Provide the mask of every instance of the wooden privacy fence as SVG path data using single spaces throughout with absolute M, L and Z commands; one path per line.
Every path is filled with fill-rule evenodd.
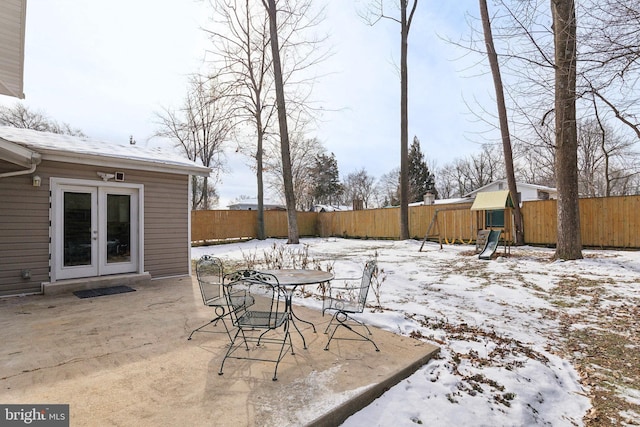
M 615 197 L 580 199 L 579 204 L 582 242 L 584 246 L 591 247 L 640 248 L 640 196 L 619 196 Z M 557 205 L 555 199 L 546 201 L 524 202 L 522 210 L 524 221 L 524 231 L 526 244 L 545 245 L 555 245 L 557 238 L 557 217 L 556 213 Z
M 191 212 L 191 241 L 198 242 L 257 237 L 257 211 L 233 210 L 201 210 Z M 288 233 L 287 211 L 264 211 L 265 229 L 267 237 L 287 237 Z M 317 236 L 316 223 L 317 214 L 312 212 L 298 212 L 297 217 L 299 233 L 302 236 Z
M 605 198 L 580 199 L 581 227 L 583 246 L 595 247 L 640 248 L 640 196 L 622 196 Z M 300 236 L 317 236 L 322 237 L 337 236 L 355 238 L 398 239 L 400 234 L 399 219 L 399 207 L 367 210 L 317 213 L 309 212 L 298 212 L 297 217 Z M 475 241 L 478 230 L 483 228 L 483 216 L 469 209 L 471 204 L 453 204 L 409 207 L 409 222 L 410 238 L 423 239 L 437 212 L 437 222 L 430 231 L 430 240 L 437 240 L 436 233 L 446 243 L 469 243 Z M 257 237 L 257 211 L 212 210 L 214 211 L 192 211 L 192 241 L 198 242 Z M 522 207 L 525 241 L 528 245 L 556 245 L 556 200 L 524 202 Z M 265 211 L 265 230 L 267 237 L 287 238 L 287 214 L 283 211 Z
M 383 208 L 358 211 L 326 212 L 318 214 L 318 235 L 322 237 L 335 236 L 366 238 L 397 239 L 400 235 L 399 208 Z M 417 206 L 409 208 L 409 225 L 410 237 L 420 239 L 424 237 L 437 211 L 437 227 L 432 227 L 431 234 L 437 230 L 444 242 L 468 242 L 475 239 L 477 232 L 477 222 L 475 212 L 470 211 L 471 204 L 456 204 L 454 205 L 439 205 Z

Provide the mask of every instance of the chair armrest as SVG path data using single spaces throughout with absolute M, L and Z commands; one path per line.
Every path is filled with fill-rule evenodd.
M 339 296 L 341 293 L 352 294 L 358 292 L 363 288 L 362 284 L 358 282 L 358 283 L 351 286 L 329 286 L 327 293 L 328 299 L 343 299 Z M 349 279 L 352 280 L 361 280 L 361 278 L 357 278 L 355 279 Z

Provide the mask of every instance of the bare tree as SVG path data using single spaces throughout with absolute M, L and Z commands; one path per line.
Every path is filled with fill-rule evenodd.
M 581 69 L 580 71 L 581 85 L 578 92 L 586 98 L 593 97 L 595 109 L 600 104 L 601 118 L 608 113 L 619 123 L 632 131 L 636 138 L 640 139 L 640 96 L 636 89 L 640 76 L 640 45 L 638 41 L 638 28 L 640 28 L 640 5 L 637 1 L 619 0 L 586 0 L 583 5 L 579 31 Z
M 436 174 L 436 185 L 440 198 L 455 197 L 461 197 L 496 180 L 504 178 L 504 165 L 502 155 L 498 152 L 499 148 L 495 145 L 485 144 L 480 152 L 463 158 L 456 159 L 451 163 L 439 168 Z
M 553 187 L 555 187 L 555 147 L 552 141 L 553 136 L 550 135 L 544 138 L 544 142 L 533 144 L 522 144 L 518 147 L 519 155 L 518 165 L 516 172 L 518 179 L 525 182 Z M 545 127 L 543 130 L 549 133 L 549 129 Z
M 264 239 L 264 172 L 266 147 L 269 141 L 279 143 L 280 138 L 276 138 L 275 120 L 277 116 L 275 79 L 270 22 L 266 3 L 261 4 L 248 0 L 211 0 L 216 16 L 211 29 L 207 30 L 211 35 L 215 65 L 221 70 L 234 98 L 234 111 L 239 123 L 249 125 L 243 127 L 246 131 L 245 143 L 238 144 L 238 151 L 249 152 L 255 162 L 252 167 L 256 170 L 258 207 L 258 238 Z M 299 35 L 309 33 L 321 18 L 320 13 L 314 14 L 311 0 L 300 0 L 294 2 L 280 3 L 280 18 L 277 23 L 277 33 L 280 38 L 279 49 L 285 59 L 284 63 L 280 64 L 283 83 L 287 85 L 285 93 L 288 113 L 298 116 L 309 116 L 310 109 L 307 101 L 312 82 L 301 75 L 323 58 L 323 51 L 318 47 L 324 39 L 307 37 L 303 41 Z
M 418 0 L 398 0 L 400 14 L 399 18 L 386 14 L 385 9 L 385 0 L 374 0 L 368 12 L 366 18 L 372 25 L 381 19 L 388 19 L 400 24 L 401 45 L 400 64 L 401 100 L 400 137 L 400 239 L 409 239 L 409 220 L 408 216 L 409 184 L 408 133 L 408 38 L 414 14 L 417 8 Z
M 394 206 L 399 204 L 399 193 L 400 171 L 399 166 L 389 172 L 382 175 L 378 181 L 376 191 L 378 202 L 378 206 Z
M 277 16 L 277 12 L 275 0 L 261 0 L 269 15 L 270 31 L 270 42 L 272 54 L 276 94 L 276 102 L 278 114 L 281 153 L 283 169 L 284 192 L 286 201 L 288 224 L 288 244 L 299 244 L 299 233 L 297 223 L 297 215 L 290 154 L 289 132 L 288 128 L 285 96 L 284 91 L 284 83 L 280 58 L 278 35 Z
M 217 16 L 213 23 L 213 30 L 204 30 L 210 33 L 214 49 L 211 51 L 215 56 L 214 66 L 220 69 L 232 97 L 234 115 L 239 124 L 248 124 L 248 134 L 255 139 L 255 144 L 239 145 L 238 151 L 253 147 L 255 151 L 250 155 L 255 161 L 253 166 L 256 171 L 258 208 L 257 213 L 257 239 L 265 239 L 264 211 L 263 147 L 276 112 L 273 90 L 273 77 L 270 71 L 271 59 L 269 48 L 269 25 L 268 18 L 261 7 L 258 11 L 251 7 L 251 0 L 215 0 L 212 4 Z
M 50 118 L 44 113 L 31 110 L 21 102 L 17 102 L 12 107 L 0 106 L 0 125 L 34 130 L 82 137 L 87 136 L 79 129 L 75 129 L 66 123 L 60 123 Z
M 584 120 L 578 122 L 578 153 L 579 189 L 581 196 L 590 197 L 598 197 L 616 195 L 624 195 L 626 190 L 630 189 L 628 185 L 640 171 L 637 164 L 638 154 L 632 150 L 633 142 L 618 135 L 612 127 L 598 120 Z
M 633 133 L 635 137 L 640 138 L 640 99 L 636 87 L 640 79 L 640 49 L 637 42 L 638 29 L 640 25 L 640 4 L 626 0 L 588 0 L 578 3 L 578 9 L 574 6 L 574 14 L 579 15 L 576 24 L 576 103 L 581 117 L 594 117 L 598 107 L 602 121 L 617 121 Z M 511 93 L 511 102 L 518 104 L 512 109 L 520 112 L 521 124 L 551 123 L 549 119 L 555 112 L 551 104 L 555 91 L 550 83 L 554 81 L 556 66 L 554 58 L 554 27 L 548 22 L 554 18 L 543 1 L 524 2 L 511 0 L 498 0 L 501 12 L 495 19 L 503 23 L 498 27 L 499 39 L 503 41 L 504 51 L 501 55 L 511 78 L 508 88 Z
M 576 36 L 577 32 L 574 0 L 551 0 L 551 9 L 553 21 L 555 54 L 555 107 L 556 149 L 556 176 L 558 192 L 557 213 L 557 234 L 558 238 L 555 257 L 559 259 L 582 259 L 582 245 L 580 227 L 578 181 L 577 156 L 576 97 L 576 70 L 577 48 Z
M 219 173 L 223 165 L 223 145 L 231 133 L 233 126 L 233 121 L 228 108 L 228 98 L 221 92 L 216 78 L 206 79 L 200 76 L 195 75 L 190 78 L 189 83 L 190 87 L 183 106 L 179 109 L 164 108 L 163 112 L 157 114 L 159 128 L 155 135 L 167 138 L 175 143 L 186 155 L 190 160 L 200 162 L 205 166 L 212 168 L 214 175 L 214 183 L 209 182 L 210 176 L 200 180 L 196 177 L 192 177 L 192 209 L 210 209 L 217 200 L 217 194 L 215 188 Z
M 541 1 L 525 2 L 504 0 L 498 2 L 509 24 L 501 27 L 504 57 L 511 80 L 509 92 L 511 102 L 516 106 L 511 110 L 517 113 L 515 123 L 522 128 L 528 127 L 534 132 L 541 124 L 549 127 L 550 117 L 555 117 L 555 176 L 559 194 L 558 211 L 558 241 L 556 257 L 569 259 L 582 258 L 578 205 L 576 103 L 587 91 L 577 92 L 577 29 L 575 4 L 573 0 L 551 0 L 551 14 Z M 581 74 L 582 81 L 589 83 L 589 75 Z M 553 87 L 548 84 L 551 80 L 555 83 Z M 554 98 L 554 106 L 549 102 Z
M 293 133 L 290 141 L 291 171 L 297 208 L 301 210 L 308 210 L 313 202 L 313 177 L 310 171 L 315 164 L 315 159 L 326 151 L 323 145 L 315 138 L 307 138 L 301 133 Z M 284 188 L 283 179 L 284 173 L 281 159 L 277 152 L 279 148 L 276 144 L 271 144 L 268 150 L 269 155 L 267 157 L 266 167 L 269 185 L 277 194 L 284 198 L 283 189 Z
M 440 168 L 437 170 L 435 175 L 436 179 L 436 188 L 438 192 L 439 198 L 444 199 L 448 199 L 453 198 L 459 196 L 460 193 L 458 189 L 456 176 L 455 171 L 449 168 L 447 164 L 445 167 Z
M 356 200 L 362 200 L 364 208 L 369 208 L 375 192 L 375 178 L 367 173 L 364 168 L 358 171 L 354 172 L 347 175 L 344 180 L 343 185 L 345 189 L 344 194 L 345 195 L 344 204 L 351 205 Z
M 599 173 L 603 166 L 603 162 L 608 164 L 603 169 L 609 170 L 608 159 L 605 153 L 600 150 L 602 144 L 604 144 L 605 132 L 601 132 L 596 122 L 590 122 L 578 127 L 578 159 L 579 181 L 579 193 L 585 197 L 595 197 L 600 194 L 601 186 L 602 182 L 599 178 Z M 604 173 L 608 175 L 608 170 Z
M 488 9 L 486 0 L 480 0 L 480 12 L 482 21 L 487 54 L 495 87 L 497 107 L 499 119 L 503 150 L 505 169 L 509 190 L 514 201 L 514 213 L 515 245 L 524 245 L 524 234 L 522 214 L 520 208 L 517 197 L 517 186 L 515 176 L 513 157 L 508 122 L 507 111 L 501 74 L 497 55 L 494 44 Z

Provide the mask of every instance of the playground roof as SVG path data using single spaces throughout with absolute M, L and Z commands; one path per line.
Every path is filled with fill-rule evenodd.
M 471 210 L 499 210 L 514 207 L 509 190 L 502 190 L 504 191 L 483 192 L 477 193 L 474 201 Z

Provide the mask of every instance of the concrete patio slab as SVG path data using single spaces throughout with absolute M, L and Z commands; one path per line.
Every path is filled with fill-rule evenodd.
M 323 351 L 327 338 L 323 332 L 329 319 L 317 311 L 299 307 L 294 308 L 299 316 L 314 323 L 319 333 L 302 324 L 309 349 L 303 350 L 301 338 L 293 331 L 295 355 L 287 354 L 278 368 L 278 381 L 272 381 L 274 363 L 227 360 L 222 377 L 217 373 L 229 340 L 221 324 L 207 329 L 222 333 L 196 333 L 191 341 L 186 341 L 189 333 L 212 317 L 213 310 L 203 306 L 195 278 L 159 279 L 136 287 L 136 292 L 85 299 L 80 299 L 71 294 L 49 296 L 41 295 L 0 299 L 0 404 L 70 404 L 70 425 L 163 426 L 188 425 L 251 426 L 337 425 L 424 364 L 438 351 L 437 347 L 409 338 L 372 328 L 373 338 L 381 350 L 377 353 L 369 342 L 333 341 L 329 351 Z

